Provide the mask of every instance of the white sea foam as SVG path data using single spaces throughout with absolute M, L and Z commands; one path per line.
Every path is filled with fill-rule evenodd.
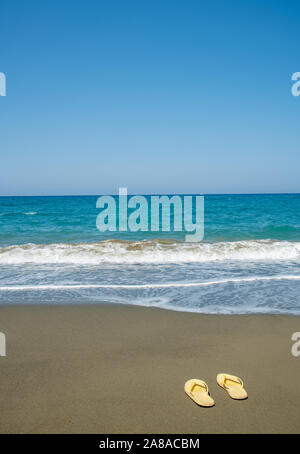
M 252 261 L 269 260 L 292 260 L 300 258 L 300 242 L 295 242 L 264 240 L 257 240 L 230 242 L 208 243 L 187 243 L 152 241 L 133 242 L 115 241 L 110 240 L 97 243 L 63 244 L 35 244 L 15 245 L 0 248 L 0 264 L 23 264 L 27 263 L 40 264 L 62 264 L 95 265 L 105 263 L 120 263 L 131 264 L 138 263 L 142 264 L 191 263 L 215 261 L 244 260 Z
M 34 215 L 38 213 L 36 212 L 26 212 L 23 214 L 28 215 Z
M 81 284 L 59 285 L 52 284 L 40 285 L 26 285 L 4 286 L 0 286 L 0 291 L 20 291 L 62 290 L 85 289 L 154 289 L 175 288 L 198 287 L 205 287 L 213 285 L 218 285 L 232 283 L 243 283 L 259 281 L 267 281 L 296 280 L 300 280 L 300 275 L 277 275 L 273 276 L 260 276 L 240 278 L 231 278 L 220 280 L 214 280 L 202 282 L 176 282 L 157 284 L 90 284 Z

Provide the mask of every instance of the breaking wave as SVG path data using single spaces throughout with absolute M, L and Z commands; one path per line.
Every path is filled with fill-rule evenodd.
M 0 265 L 14 265 L 30 263 L 37 264 L 61 264 L 84 265 L 96 265 L 105 263 L 122 264 L 141 264 L 194 263 L 238 260 L 243 261 L 288 260 L 294 260 L 300 258 L 300 242 L 277 241 L 271 240 L 252 240 L 232 242 L 204 243 L 186 243 L 158 240 L 137 242 L 116 240 L 109 240 L 96 243 L 82 243 L 28 244 L 0 247 Z

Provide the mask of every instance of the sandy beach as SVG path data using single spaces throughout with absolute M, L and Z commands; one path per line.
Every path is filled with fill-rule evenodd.
M 291 355 L 291 334 L 299 330 L 300 322 L 298 317 L 266 315 L 252 316 L 201 315 L 130 306 L 1 306 L 0 330 L 7 335 L 7 357 L 1 357 L 0 398 L 0 433 L 258 433 L 300 433 L 300 359 Z M 217 406 L 207 409 L 197 407 L 183 392 L 185 380 L 196 377 L 206 380 Z M 233 373 L 243 377 L 249 396 L 247 401 L 233 401 L 216 383 L 217 372 Z

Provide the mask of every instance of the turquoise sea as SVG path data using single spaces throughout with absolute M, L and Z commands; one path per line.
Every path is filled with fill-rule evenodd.
M 100 233 L 96 227 L 96 218 L 100 211 L 96 207 L 97 196 L 25 197 L 0 197 L 0 304 L 38 304 L 115 303 L 159 307 L 167 309 L 208 313 L 271 313 L 300 314 L 300 194 L 256 195 L 205 195 L 205 232 L 204 241 L 200 243 L 184 243 L 184 233 L 172 232 L 150 232 Z

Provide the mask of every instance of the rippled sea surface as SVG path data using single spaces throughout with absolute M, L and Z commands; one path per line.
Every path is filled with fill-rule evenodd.
M 96 218 L 100 211 L 96 207 L 97 196 L 67 197 L 0 197 L 0 304 L 42 304 L 111 303 L 132 304 L 206 313 L 283 313 L 300 315 L 300 194 L 276 194 L 271 195 L 205 195 L 205 237 L 202 243 L 185 243 L 183 233 L 173 232 L 100 233 L 96 227 Z

